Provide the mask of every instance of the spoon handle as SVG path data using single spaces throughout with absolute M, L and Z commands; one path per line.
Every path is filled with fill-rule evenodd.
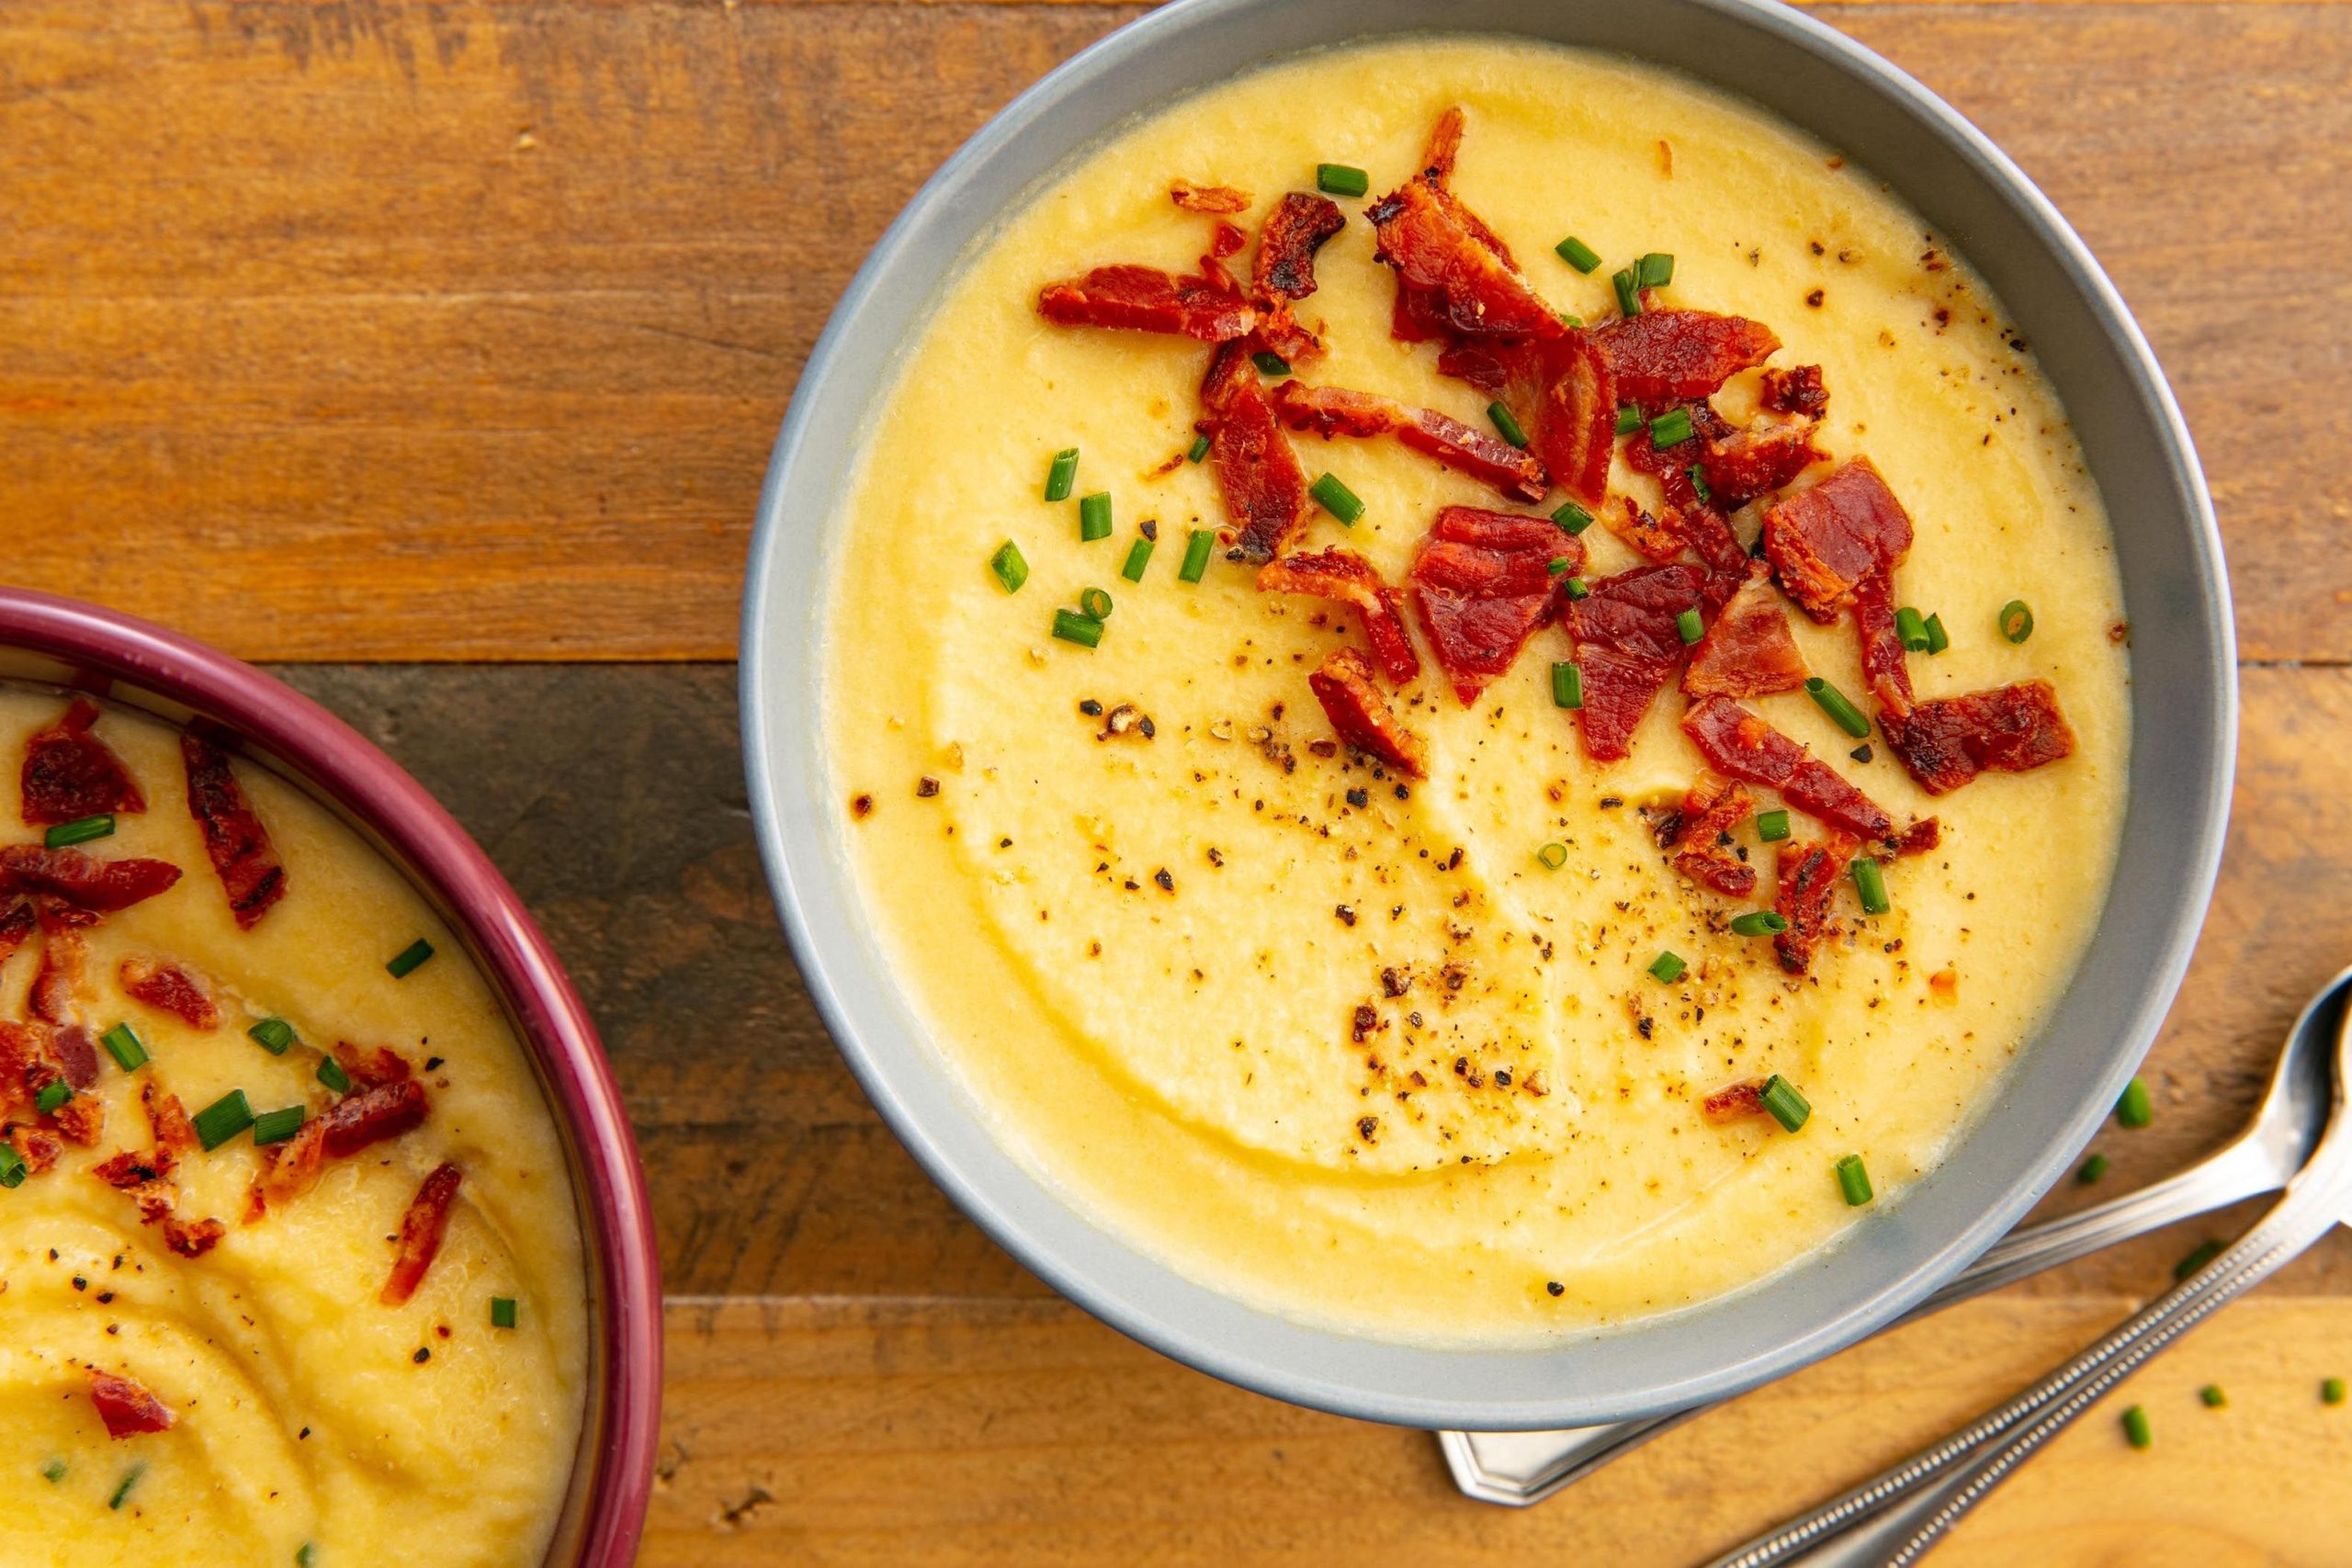
M 2289 1199 L 2221 1257 L 2023 1393 L 1951 1435 L 1833 1500 L 1716 1560 L 1711 1568 L 1762 1568 L 1804 1557 L 1816 1567 L 1861 1562 L 1907 1568 L 2023 1461 L 2175 1338 L 2307 1248 L 2338 1222 L 2333 1204 Z M 1858 1558 L 1843 1551 L 1838 1538 L 1906 1499 L 1915 1499 L 1917 1524 L 1892 1557 L 1882 1545 L 1895 1533 L 1882 1527 L 1869 1530 L 1871 1556 Z

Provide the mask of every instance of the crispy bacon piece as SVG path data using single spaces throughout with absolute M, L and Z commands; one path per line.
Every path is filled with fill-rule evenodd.
M 1909 550 L 1914 532 L 1909 517 L 1868 457 L 1860 456 L 1844 464 L 1820 483 L 1777 502 L 1766 514 L 1763 536 L 1765 551 L 1784 590 L 1817 622 L 1832 625 L 1867 578 L 1891 570 Z
M 1408 573 L 1416 604 L 1436 657 L 1465 708 L 1487 683 L 1507 671 L 1530 636 L 1556 615 L 1569 577 L 1584 563 L 1583 544 L 1546 520 L 1450 505 L 1440 512 Z M 1556 573 L 1550 567 L 1557 559 L 1568 564 Z
M 230 905 L 240 929 L 250 930 L 286 892 L 286 876 L 263 823 L 250 806 L 225 754 L 198 736 L 184 732 L 181 741 L 191 814 L 203 830 L 208 853 L 228 896 Z
M 58 1137 L 41 1129 L 20 1125 L 8 1128 L 5 1138 L 23 1161 L 28 1174 L 39 1175 L 52 1168 L 62 1153 L 62 1145 Z
M 1755 498 L 1783 489 L 1825 456 L 1814 444 L 1811 425 L 1778 424 L 1735 430 L 1706 441 L 1697 462 L 1720 510 L 1734 511 Z
M 86 971 L 87 946 L 81 929 L 85 922 L 75 918 L 71 908 L 45 896 L 36 900 L 36 917 L 43 934 L 38 967 L 27 998 L 34 1017 L 52 1025 L 72 1026 L 77 1023 L 78 1001 L 83 992 Z
M 162 1226 L 167 1247 L 180 1256 L 192 1259 L 202 1258 L 226 1235 L 226 1227 L 219 1219 L 206 1218 L 192 1222 L 183 1222 L 175 1218 L 166 1218 Z
M 1698 605 L 1706 573 L 1695 565 L 1677 564 L 1638 568 L 1593 582 L 1588 597 L 1568 605 L 1568 623 L 1577 648 L 1585 703 L 1578 716 L 1587 753 L 1599 761 L 1619 761 L 1628 755 L 1632 735 L 1684 652 L 1676 622 L 1680 614 Z
M 1720 1125 L 1766 1114 L 1761 1093 L 1769 1079 L 1758 1077 L 1732 1084 L 1707 1095 L 1702 1102 L 1702 1114 L 1709 1122 Z
M 1625 445 L 1628 465 L 1658 479 L 1666 504 L 1665 515 L 1654 521 L 1625 502 L 1630 517 L 1612 525 L 1653 559 L 1670 559 L 1687 546 L 1706 563 L 1710 572 L 1701 598 L 1710 617 L 1749 580 L 1752 563 L 1724 513 L 1727 499 L 1720 494 L 1702 495 L 1692 471 L 1705 472 L 1705 454 L 1722 442 L 1735 439 L 1741 434 L 1723 421 L 1704 400 L 1676 404 L 1690 417 L 1693 439 L 1659 448 L 1646 426 L 1636 431 Z
M 1683 717 L 1682 728 L 1712 768 L 1737 779 L 1778 789 L 1788 803 L 1859 839 L 1884 839 L 1894 835 L 1894 826 L 1889 815 L 1829 767 L 1812 757 L 1805 747 L 1771 728 L 1761 718 L 1727 697 L 1707 697 L 1691 705 Z
M 176 1096 L 167 1091 L 159 1091 L 152 1081 L 141 1086 L 141 1102 L 149 1120 L 163 1171 L 167 1175 L 175 1164 L 175 1156 L 197 1149 L 199 1142 L 191 1122 Z
M 86 698 L 75 697 L 59 720 L 29 738 L 21 772 L 22 817 L 28 825 L 53 825 L 107 813 L 136 813 L 145 811 L 144 797 L 115 753 L 90 731 L 101 711 Z
M 380 1303 L 396 1307 L 409 1301 L 424 1279 L 442 1245 L 450 1211 L 463 1178 L 457 1165 L 445 1161 L 427 1175 L 402 1219 L 394 1263 L 379 1296 Z
M 19 897 L 0 912 L 0 962 L 4 962 L 28 941 L 37 928 L 37 918 L 33 903 L 29 898 Z
M 1774 936 L 1774 949 L 1784 970 L 1791 974 L 1805 974 L 1817 945 L 1831 931 L 1827 907 L 1836 886 L 1859 846 L 1852 840 L 1834 831 L 1818 843 L 1792 840 L 1778 845 L 1776 909 L 1787 922 L 1787 929 Z
M 1375 255 L 1397 274 L 1398 299 L 1393 332 L 1408 341 L 1454 333 L 1469 336 L 1551 337 L 1565 331 L 1556 315 L 1529 287 L 1499 237 L 1459 202 L 1448 186 L 1464 121 L 1458 106 L 1442 114 L 1420 172 L 1366 210 L 1376 232 Z
M 1402 617 L 1399 596 L 1361 556 L 1337 547 L 1314 555 L 1295 555 L 1268 562 L 1260 571 L 1256 586 L 1261 591 L 1308 594 L 1352 605 L 1359 613 L 1374 656 L 1390 685 L 1402 686 L 1419 676 L 1419 661 Z
M 47 1055 L 58 1066 L 61 1075 L 72 1088 L 81 1090 L 94 1087 L 97 1080 L 98 1068 L 96 1047 L 86 1030 L 75 1025 L 67 1025 L 56 1029 L 47 1040 Z
M 331 1106 L 320 1118 L 324 1156 L 333 1158 L 345 1157 L 376 1143 L 405 1134 L 424 1122 L 429 1107 L 424 1086 L 413 1079 L 380 1085 L 349 1094 Z
M 128 1378 L 93 1369 L 88 1370 L 93 1402 L 110 1438 L 117 1438 L 167 1430 L 175 1422 L 175 1414 L 150 1391 Z
M 1763 372 L 1760 397 L 1761 407 L 1773 412 L 1818 421 L 1826 412 L 1828 398 L 1820 365 L 1807 365 L 1788 369 L 1768 368 Z
M 1584 330 L 1565 328 L 1558 334 L 1530 340 L 1464 339 L 1449 333 L 1438 362 L 1440 373 L 1464 379 L 1499 397 L 1530 434 L 1531 448 L 1555 481 L 1590 507 L 1604 502 L 1615 438 L 1616 393 L 1607 365 Z
M 74 849 L 49 849 L 28 843 L 0 848 L 0 885 L 16 891 L 47 895 L 88 914 L 114 913 L 169 889 L 179 880 L 180 869 L 164 861 L 134 858 L 101 860 Z
M 1530 454 L 1435 410 L 1411 408 L 1377 395 L 1330 387 L 1310 387 L 1293 378 L 1275 387 L 1272 400 L 1278 417 L 1295 432 L 1363 438 L 1392 434 L 1403 445 L 1491 487 L 1509 499 L 1537 502 L 1546 496 L 1551 484 L 1543 464 Z
M 1650 408 L 1675 400 L 1710 398 L 1733 375 L 1759 365 L 1781 346 L 1779 338 L 1765 324 L 1742 318 L 1688 310 L 1646 310 L 1641 314 L 1604 322 L 1589 333 L 1614 378 L 1617 397 Z
M 1879 719 L 1888 742 L 1907 771 L 1931 795 L 1943 795 L 1971 781 L 1982 771 L 2025 772 L 2071 755 L 2076 743 L 2048 681 L 2038 680 L 1950 699 L 1936 699 L 1917 704 L 1905 716 L 1883 712 Z
M 1630 499 L 1620 497 L 1611 502 L 1601 514 L 1611 532 L 1648 560 L 1658 563 L 1673 561 L 1684 552 L 1687 541 L 1678 524 L 1679 520 L 1670 510 L 1665 520 L 1653 516 Z
M 1913 712 L 1914 691 L 1907 671 L 1906 654 L 1897 627 L 1890 571 L 1883 570 L 1865 578 L 1853 591 L 1852 601 L 1864 678 L 1887 716 L 1898 718 Z
M 1317 287 L 1314 267 L 1316 254 L 1326 242 L 1344 230 L 1347 220 L 1336 204 L 1324 196 L 1291 191 L 1279 199 L 1261 227 L 1259 247 L 1253 267 L 1253 288 L 1261 298 L 1295 302 L 1315 293 Z
M 1358 650 L 1342 647 L 1329 652 L 1319 669 L 1308 676 L 1309 685 L 1343 742 L 1414 779 L 1426 776 L 1426 754 L 1420 739 L 1398 724 L 1387 700 L 1373 678 L 1372 663 Z
M 1756 871 L 1732 851 L 1731 831 L 1753 811 L 1753 801 L 1745 788 L 1738 784 L 1707 773 L 1690 789 L 1680 808 L 1661 824 L 1657 836 L 1662 848 L 1674 852 L 1672 863 L 1679 872 L 1731 897 L 1746 897 L 1756 886 Z
M 1171 183 L 1170 197 L 1174 205 L 1188 211 L 1216 214 L 1238 214 L 1246 210 L 1252 201 L 1250 194 L 1233 187 L 1217 186 L 1200 186 L 1187 180 L 1179 179 Z
M 332 1052 L 335 1059 L 356 1089 L 366 1089 L 408 1081 L 413 1075 L 410 1063 L 397 1053 L 386 1047 L 361 1048 L 345 1042 L 338 1042 Z
M 85 1093 L 77 1093 L 48 1116 L 50 1122 L 66 1142 L 81 1147 L 95 1147 L 103 1137 L 105 1119 L 103 1103 L 96 1097 Z
M 1261 564 L 1277 554 L 1299 522 L 1306 500 L 1306 482 L 1295 455 L 1280 429 L 1245 343 L 1226 344 L 1215 354 L 1201 392 L 1207 416 L 1199 427 L 1213 437 L 1212 463 L 1229 519 L 1237 530 L 1234 549 L 1240 559 Z
M 248 1209 L 249 1215 L 257 1219 L 272 1202 L 282 1205 L 305 1194 L 316 1185 L 324 1163 L 325 1122 L 321 1119 L 307 1120 L 291 1139 L 270 1147 L 266 1166 L 255 1181 Z
M 1700 643 L 1692 649 L 1679 686 L 1687 696 L 1751 697 L 1792 690 L 1803 684 L 1809 673 L 1777 594 L 1770 587 L 1759 566 L 1744 586 L 1724 605 Z
M 1038 307 L 1041 315 L 1058 325 L 1100 327 L 1180 335 L 1220 345 L 1244 337 L 1257 327 L 1262 313 L 1223 279 L 1206 275 L 1177 276 L 1159 268 L 1131 264 L 1118 264 L 1095 267 L 1079 279 L 1050 284 L 1041 291 Z
M 209 1032 L 219 1027 L 220 1010 L 200 982 L 186 971 L 167 962 L 126 957 L 119 965 L 119 975 L 125 992 L 146 1005 L 177 1016 L 196 1029 Z

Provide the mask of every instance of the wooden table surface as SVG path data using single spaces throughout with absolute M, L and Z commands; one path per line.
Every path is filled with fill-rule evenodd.
M 2031 1377 L 2168 1281 L 2175 1258 L 2245 1214 L 2156 1236 L 1866 1345 L 1681 1429 L 1544 1508 L 1512 1513 L 1458 1498 L 1428 1437 L 1288 1409 L 1163 1361 L 1063 1303 L 955 1213 L 883 1128 L 831 1049 L 795 976 L 757 869 L 737 755 L 732 659 L 739 574 L 764 457 L 805 354 L 865 249 L 936 163 L 1018 89 L 1136 10 L 1040 0 L 0 0 L 0 509 L 11 579 L 152 615 L 280 671 L 371 735 L 453 807 L 538 911 L 600 1019 L 652 1173 L 670 1301 L 666 1430 L 644 1562 L 672 1564 L 1690 1562 L 1908 1449 Z M 1817 11 L 1927 81 L 1992 133 L 2057 200 L 2112 271 L 2170 371 L 2207 461 L 2235 581 L 2245 711 L 2234 828 L 2205 942 L 2149 1070 L 2155 1125 L 2102 1136 L 2115 1192 L 2213 1148 L 2245 1114 L 2294 1007 L 2352 953 L 2352 529 L 2351 5 L 1881 1 Z M 2154 1414 L 2155 1450 L 2131 1451 L 2104 1415 L 2074 1430 L 1957 1534 L 1939 1563 L 2352 1562 L 2352 1411 L 2318 1402 L 2321 1376 L 2352 1373 L 2352 1249 L 2340 1235 L 2157 1361 L 2128 1393 Z M 2209 1413 L 2193 1391 L 2216 1380 L 2232 1403 Z

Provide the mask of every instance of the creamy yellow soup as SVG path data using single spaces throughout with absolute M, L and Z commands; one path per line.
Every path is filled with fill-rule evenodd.
M 184 869 L 177 885 L 93 928 L 80 1009 L 94 1034 L 126 1022 L 151 1059 L 133 1073 L 98 1052 L 103 1135 L 0 1194 L 0 1562 L 17 1567 L 121 1564 L 504 1565 L 539 1562 L 568 1483 L 583 1404 L 586 1307 L 580 1230 L 559 1136 L 524 1051 L 462 944 L 401 874 L 328 812 L 256 765 L 234 767 L 286 869 L 287 893 L 250 931 L 240 931 L 187 807 L 177 731 L 109 705 L 94 730 L 124 762 L 148 806 L 84 850 L 101 858 L 154 857 Z M 247 1132 L 178 1161 L 179 1217 L 219 1217 L 227 1234 L 199 1258 L 178 1256 L 126 1195 L 91 1174 L 109 1156 L 153 1145 L 141 1091 L 170 1092 L 192 1114 L 241 1088 L 254 1112 L 299 1106 L 316 1118 L 334 1097 L 316 1075 L 335 1043 L 394 1049 L 415 1068 L 430 1097 L 422 1126 L 325 1165 L 313 1190 L 250 1217 L 247 1196 L 267 1156 Z M 463 1172 L 437 1258 L 404 1305 L 380 1304 L 403 1219 L 427 1174 L 447 1160 Z M 209 989 L 221 1018 L 209 1032 L 124 994 L 122 960 L 168 960 Z M 92 1395 L 94 1371 L 130 1379 L 173 1412 L 169 1429 L 110 1438 Z M 11 795 L 26 738 L 65 710 L 61 695 L 0 688 L 0 767 Z M 0 1016 L 23 1020 L 42 939 L 36 936 L 0 970 Z M 287 1020 L 300 1040 L 273 1055 L 246 1032 L 265 1017 Z M 434 955 L 401 979 L 386 963 L 421 937 Z M 514 1302 L 513 1328 L 492 1326 L 492 1299 Z M 41 829 L 17 827 L 7 841 L 40 843 Z
M 2120 587 L 2106 518 L 2056 399 L 1979 278 L 1864 168 L 1743 103 L 1623 60 L 1531 44 L 1422 38 L 1295 57 L 1136 119 L 1045 186 L 966 259 L 874 418 L 861 478 L 833 535 L 826 678 L 838 812 L 874 919 L 939 1052 L 1019 1156 L 1102 1224 L 1204 1282 L 1301 1320 L 1431 1343 L 1511 1343 L 1662 1312 L 1759 1280 L 1863 1222 L 1832 1175 L 1838 1156 L 1862 1155 L 1883 1210 L 1938 1162 L 2066 984 L 2105 898 L 2123 799 L 2129 717 Z M 1722 929 L 1740 907 L 1680 879 L 1652 841 L 1639 807 L 1678 800 L 1702 771 L 1670 682 L 1620 764 L 1593 763 L 1550 693 L 1548 663 L 1574 657 L 1566 630 L 1552 626 L 1466 710 L 1431 661 L 1396 707 L 1430 750 L 1430 777 L 1408 789 L 1340 753 L 1306 678 L 1330 649 L 1362 640 L 1353 612 L 1253 587 L 1253 569 L 1216 557 L 1197 586 L 1178 580 L 1188 530 L 1227 523 L 1208 465 L 1183 464 L 1208 349 L 1179 338 L 1050 326 L 1035 310 L 1041 286 L 1115 261 L 1191 270 L 1207 223 L 1169 201 L 1175 178 L 1251 192 L 1247 226 L 1327 161 L 1369 170 L 1374 199 L 1411 175 L 1441 112 L 1463 105 L 1468 127 L 1452 188 L 1506 240 L 1552 306 L 1596 321 L 1615 313 L 1608 271 L 1652 250 L 1677 257 L 1668 303 L 1761 319 L 1784 340 L 1772 364 L 1826 368 L 1825 450 L 1874 460 L 1917 525 L 1897 598 L 1942 616 L 1950 649 L 1909 661 L 1923 699 L 2047 678 L 2079 741 L 2066 761 L 1929 799 L 1881 747 L 1868 762 L 1801 691 L 1750 704 L 1903 820 L 1940 818 L 1942 848 L 1887 866 L 1892 912 L 1866 918 L 1847 886 L 1833 908 L 1844 932 L 1792 979 L 1765 942 Z M 1298 314 L 1329 346 L 1305 379 L 1396 397 L 1485 428 L 1487 394 L 1437 374 L 1434 347 L 1391 339 L 1394 282 L 1355 200 Z M 1315 509 L 1293 548 L 1344 543 L 1399 583 L 1441 505 L 1527 511 L 1393 443 L 1292 437 L 1308 478 L 1332 471 L 1365 502 L 1352 529 Z M 1714 1088 L 1776 1072 L 1802 1089 L 1813 1117 L 1793 1135 L 1765 1118 L 1713 1126 L 1698 1104 Z M 1792 617 L 1812 671 L 1862 694 L 1854 627 Z M 1051 616 L 1096 587 L 1114 600 L 1098 648 L 1052 638 Z M 1592 527 L 1589 577 L 1640 564 L 1604 526 Z M 1080 542 L 1077 497 L 1112 494 L 1113 537 Z M 1070 501 L 1039 499 L 1053 453 L 1081 449 Z M 1010 537 L 1032 573 L 1009 593 L 987 563 Z M 2030 641 L 2007 642 L 1995 623 L 2014 598 L 2038 618 Z M 1552 253 L 1572 232 L 1608 260 L 1585 276 Z M 1147 518 L 1160 536 L 1138 583 L 1120 575 Z M 1752 372 L 1715 400 L 1741 418 L 1758 398 Z M 1647 972 L 1664 950 L 1689 964 L 1671 985 Z M 1611 489 L 1640 492 L 1621 451 Z

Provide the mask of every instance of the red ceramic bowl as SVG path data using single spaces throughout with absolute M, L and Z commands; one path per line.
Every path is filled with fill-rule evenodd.
M 633 1561 L 649 1501 L 657 1436 L 662 1371 L 661 1293 L 652 1220 L 635 1144 L 593 1023 L 547 942 L 518 897 L 474 840 L 426 791 L 379 750 L 323 708 L 258 670 L 153 624 L 84 604 L 18 589 L 0 588 L 0 676 L 92 691 L 175 725 L 204 718 L 237 737 L 239 755 L 277 773 L 338 813 L 380 850 L 441 909 L 501 996 L 537 1067 L 565 1138 L 584 1237 L 590 1315 L 588 1393 L 572 1479 L 546 1562 L 552 1568 L 625 1568 Z

